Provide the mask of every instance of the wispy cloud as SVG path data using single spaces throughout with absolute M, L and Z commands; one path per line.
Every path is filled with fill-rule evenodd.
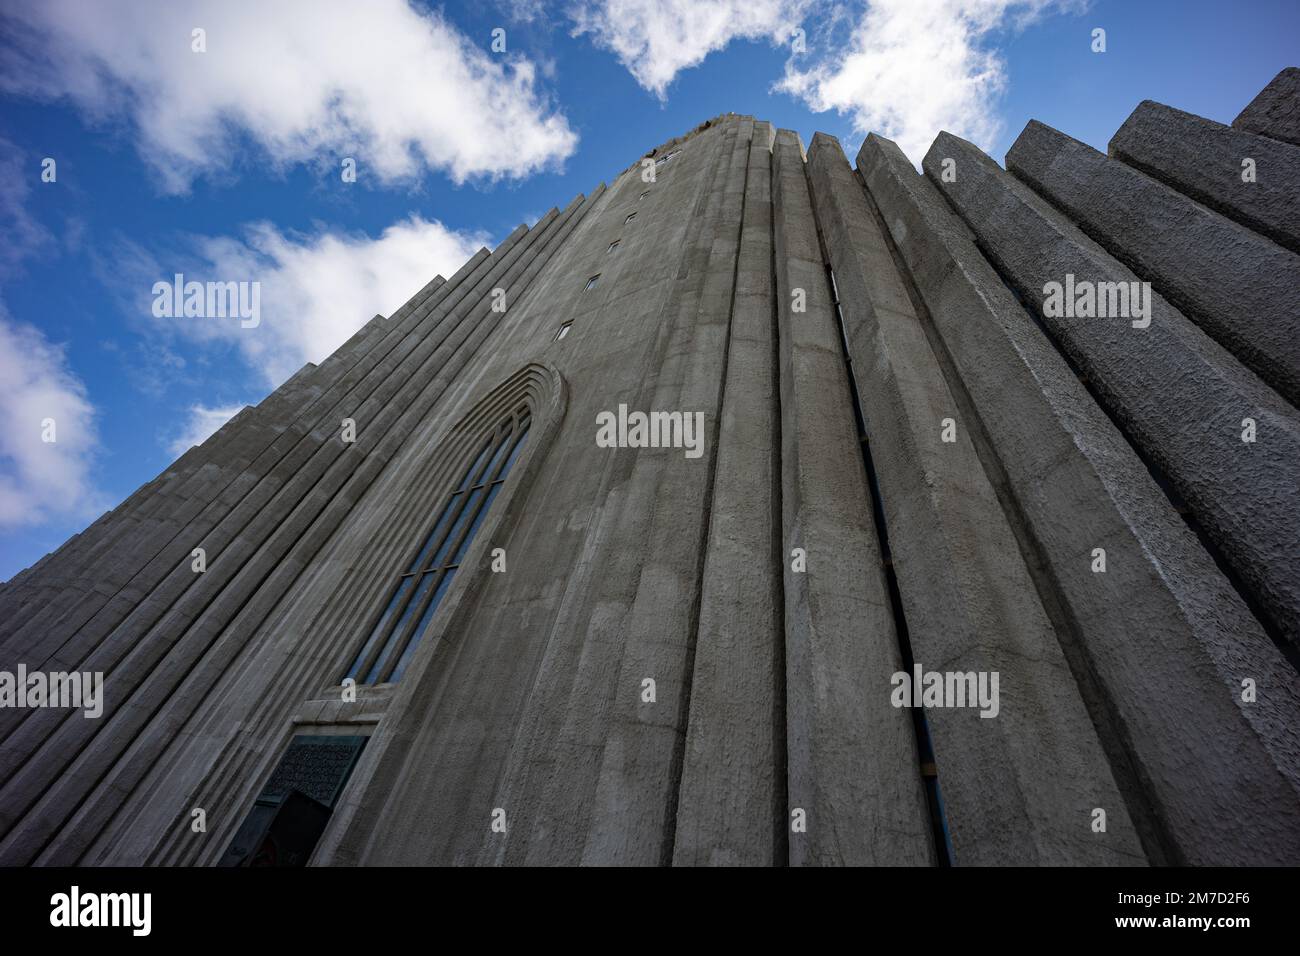
M 388 227 L 377 237 L 325 228 L 309 234 L 286 232 L 268 221 L 250 225 L 241 236 L 194 236 L 162 255 L 132 242 L 120 242 L 112 256 L 101 263 L 100 273 L 111 285 L 111 291 L 137 329 L 157 338 L 160 343 L 231 347 L 267 388 L 277 386 L 307 362 L 322 361 L 375 313 L 390 314 L 436 274 L 451 275 L 488 239 L 485 234 L 456 232 L 437 222 L 413 216 Z M 153 317 L 153 284 L 170 281 L 179 272 L 190 282 L 260 282 L 260 323 L 246 328 L 238 318 Z M 225 389 L 239 376 L 227 375 L 220 384 Z
M 71 368 L 63 345 L 52 342 L 36 326 L 15 320 L 0 297 L 0 471 L 0 530 L 39 525 L 54 517 L 88 517 L 107 505 L 107 497 L 95 484 L 93 469 L 99 446 L 95 423 L 96 413 L 84 384 Z M 19 276 L 30 257 L 60 251 L 53 235 L 29 212 L 30 184 L 39 174 L 32 157 L 0 138 L 0 235 L 7 237 L 0 244 L 0 282 Z
M 783 74 L 772 88 L 796 97 L 814 112 L 834 111 L 846 117 L 857 135 L 875 131 L 894 139 L 914 161 L 918 162 L 938 132 L 945 129 L 988 148 L 1000 134 L 999 103 L 1008 83 L 1005 61 L 993 41 L 998 34 L 1019 30 L 1048 12 L 1082 10 L 1087 0 L 876 0 L 840 3 L 833 0 L 574 0 L 568 8 L 575 35 L 588 35 L 595 45 L 613 51 L 642 87 L 664 99 L 675 76 L 737 40 L 763 40 L 790 49 Z M 804 49 L 796 52 L 792 40 L 794 29 L 804 29 Z
M 810 0 L 577 0 L 568 7 L 574 35 L 589 35 L 596 45 L 613 51 L 641 86 L 662 99 L 678 72 L 699 65 L 711 52 L 720 51 L 736 39 L 768 40 L 774 43 L 788 43 L 802 11 L 810 5 Z
M 0 302 L 0 406 L 4 415 L 4 427 L 0 429 L 0 529 L 38 525 L 56 516 L 89 517 L 106 506 L 106 496 L 96 487 L 93 468 L 98 447 L 94 410 L 83 383 L 70 369 L 63 346 L 50 342 L 37 328 L 14 320 Z
M 30 197 L 31 182 L 38 178 L 39 168 L 33 165 L 35 160 L 8 140 L 0 137 L 0 223 L 3 227 L 5 239 L 0 245 L 0 281 L 17 272 L 24 260 L 49 249 L 54 245 L 53 234 L 34 218 L 27 208 Z
M 989 149 L 1002 129 L 997 109 L 1008 82 L 1004 57 L 988 42 L 997 31 L 1020 29 L 1050 10 L 1080 9 L 1081 3 L 1070 0 L 873 0 L 849 26 L 848 44 L 811 58 L 811 66 L 796 60 L 788 61 L 785 77 L 776 87 L 803 100 L 814 111 L 834 110 L 848 117 L 856 134 L 877 132 L 895 140 L 909 157 L 918 164 L 937 133 L 944 129 Z
M 188 418 L 182 423 L 179 433 L 168 444 L 167 451 L 172 458 L 178 458 L 190 448 L 201 444 L 242 409 L 243 405 L 234 405 L 211 407 L 196 403 L 188 409 Z
M 343 156 L 357 159 L 359 177 L 374 175 L 382 184 L 411 179 L 427 168 L 444 171 L 458 183 L 475 177 L 521 177 L 564 160 L 576 148 L 577 136 L 537 86 L 535 64 L 516 54 L 497 56 L 474 44 L 438 13 L 415 8 L 408 0 L 230 0 L 226 2 L 106 3 L 95 0 L 45 0 L 35 4 L 8 4 L 0 14 L 0 91 L 45 99 L 67 97 L 95 121 L 128 120 L 141 154 L 167 192 L 183 192 L 201 175 L 228 176 L 240 135 L 250 138 L 273 165 L 316 163 L 338 168 Z M 203 29 L 206 52 L 194 52 L 192 32 Z

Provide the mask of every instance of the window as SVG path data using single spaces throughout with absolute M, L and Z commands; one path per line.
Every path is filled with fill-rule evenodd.
M 600 273 L 589 277 L 583 291 L 588 291 L 594 289 L 597 285 L 600 278 Z
M 362 647 L 345 675 L 361 684 L 396 682 L 401 678 L 439 604 L 450 587 L 464 557 L 510 471 L 524 448 L 530 424 L 529 410 L 525 404 L 507 416 L 484 442 L 453 490 L 449 492 L 438 515 L 406 570 L 399 574 L 388 601 Z
M 559 329 L 553 340 L 555 341 L 559 341 L 566 337 L 570 330 L 573 322 L 565 322 Z
M 607 253 L 612 253 L 616 251 L 620 244 L 621 240 L 615 240 L 611 242 L 607 249 Z
M 644 200 L 650 193 L 650 189 L 642 193 L 638 196 L 638 201 Z
M 681 150 L 675 150 L 655 160 L 655 166 L 657 167 L 665 165 L 673 159 Z
M 637 213 L 634 212 L 630 214 L 625 218 L 625 224 L 630 222 L 637 217 Z

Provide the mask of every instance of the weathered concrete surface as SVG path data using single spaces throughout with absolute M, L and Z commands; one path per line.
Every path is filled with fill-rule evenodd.
M 1300 252 L 1300 147 L 1230 127 L 1148 100 L 1139 105 L 1109 142 L 1109 153 L 1296 252 Z M 1243 181 L 1243 162 L 1248 159 L 1254 162 L 1254 181 Z
M 836 139 L 817 133 L 808 160 L 817 214 L 832 259 L 853 369 L 864 406 L 870 410 L 867 429 L 914 659 L 927 669 L 999 674 L 1000 707 L 991 718 L 976 709 L 935 708 L 927 716 L 942 787 L 955 864 L 962 865 L 1112 865 L 1146 861 L 1099 741 L 1015 539 L 970 438 L 970 427 L 950 392 L 876 218 Z M 1091 829 L 1091 811 L 1098 806 L 1114 807 L 1107 841 L 1099 841 Z M 942 441 L 947 418 L 955 424 L 954 442 Z
M 1144 319 L 1057 316 L 1044 307 L 1049 283 L 1130 283 L 1140 280 L 1026 185 L 1011 177 L 974 146 L 948 134 L 940 134 L 923 163 L 927 173 L 979 237 L 981 246 L 1083 372 L 1127 434 L 1169 478 L 1260 605 L 1287 639 L 1300 647 L 1300 564 L 1294 557 L 1300 536 L 1300 415 L 1157 293 L 1150 296 L 1150 316 Z M 954 181 L 941 182 L 943 158 L 957 160 Z M 1247 419 L 1256 423 L 1258 441 L 1242 441 Z
M 313 855 L 314 864 L 936 863 L 916 731 L 929 726 L 956 862 L 1136 860 L 1134 833 L 1148 862 L 1289 862 L 1298 858 L 1296 677 L 1121 435 L 977 249 L 967 228 L 894 149 L 872 187 L 884 221 L 863 215 L 861 191 L 843 182 L 814 209 L 798 138 L 745 117 L 727 113 L 645 154 L 676 153 L 647 183 L 640 165 L 474 257 L 445 284 L 435 277 L 390 318 L 375 317 L 318 367 L 308 367 L 0 592 L 0 663 L 106 671 L 106 714 L 94 722 L 58 709 L 0 711 L 0 863 L 208 865 L 218 861 L 294 734 L 363 734 L 370 740 Z M 398 684 L 361 686 L 351 701 L 338 682 L 483 433 L 523 405 L 533 418 L 531 436 Z M 891 675 L 916 649 L 924 667 L 1001 668 L 1000 718 L 966 723 L 941 710 L 918 716 L 890 705 Z M 618 407 L 705 414 L 701 457 L 670 447 L 596 447 L 595 416 Z M 1107 832 L 1069 837 L 1078 810 L 1106 809 Z M 958 441 L 935 446 L 926 422 L 951 405 Z M 846 343 L 827 268 L 842 268 Z M 357 420 L 358 442 L 337 441 L 342 417 Z M 208 571 L 189 572 L 189 552 L 206 547 Z M 208 810 L 208 832 L 189 829 L 193 806 Z M 492 289 L 507 290 L 507 312 L 491 312 Z M 1115 786 L 1087 792 L 1106 764 Z M 1107 572 L 1091 571 L 1095 547 L 1106 548 Z M 863 411 L 875 458 L 860 453 Z
M 647 449 L 638 458 L 653 488 L 646 500 L 657 502 L 641 542 L 645 560 L 621 635 L 622 650 L 615 697 L 603 746 L 591 821 L 582 859 L 586 865 L 670 863 L 675 829 L 674 796 L 679 788 L 704 556 L 707 541 L 709 501 L 719 441 L 721 405 L 753 121 L 743 120 L 726 126 L 722 148 L 721 181 L 713 191 L 717 204 L 705 224 L 712 238 L 685 278 L 690 292 L 681 309 L 651 407 L 703 413 L 706 444 L 702 457 L 690 459 L 678 448 Z M 647 677 L 656 681 L 657 699 L 648 703 L 641 690 Z M 673 507 L 673 502 L 691 503 L 689 507 Z
M 1037 121 L 1030 121 L 1006 155 L 1006 169 L 1034 189 L 1143 279 L 1292 403 L 1300 407 L 1300 256 L 1151 178 Z
M 838 330 L 814 223 L 801 146 L 795 133 L 784 130 L 777 133 L 773 166 L 776 254 L 776 299 L 779 319 L 786 619 L 788 778 L 789 808 L 807 813 L 807 832 L 790 834 L 791 865 L 843 864 L 874 865 L 929 864 L 933 854 L 909 711 L 890 706 L 891 675 L 901 669 L 901 660 L 852 413 Z M 795 547 L 807 552 L 807 572 L 794 572 L 788 556 Z M 796 292 L 802 292 L 807 311 L 794 312 Z
M 1150 860 L 1156 863 L 1283 863 L 1300 853 L 1300 815 L 1295 728 L 1300 717 L 1294 674 L 1129 447 L 974 244 L 969 230 L 894 144 L 872 135 L 858 154 L 858 166 L 939 335 L 937 354 L 982 448 L 981 456 L 1022 545 Z M 1252 705 L 1240 700 L 1242 674 L 1256 675 L 1269 692 Z M 1091 571 L 1098 546 L 1106 551 L 1106 573 Z M 1268 808 L 1244 815 L 1235 807 Z
M 173 596 L 161 587 L 85 659 L 84 669 L 112 671 L 115 682 L 133 692 L 130 703 L 109 698 L 101 721 L 70 721 L 66 711 L 46 710 L 35 713 L 9 735 L 0 751 L 0 764 L 14 772 L 0 789 L 0 828 L 7 831 L 24 806 L 35 808 L 0 843 L 0 860 L 25 861 L 48 840 L 57 820 L 44 808 L 75 806 L 150 716 L 151 708 L 166 699 L 191 666 L 223 632 L 236 650 L 304 567 L 298 556 L 318 549 L 391 455 L 391 451 L 438 396 L 448 377 L 441 360 L 456 351 L 489 308 L 488 284 L 461 311 L 471 322 L 459 323 L 447 340 L 423 339 L 405 357 L 416 368 L 429 356 L 440 373 L 431 380 L 411 375 L 383 375 L 377 391 L 352 412 L 358 423 L 358 441 L 351 447 L 337 441 L 337 424 L 316 431 L 303 443 L 296 469 L 283 459 L 274 469 L 289 470 L 283 483 L 274 481 L 275 470 L 256 486 L 265 495 L 248 494 L 201 544 L 226 560 L 214 560 L 202 576 L 174 563 L 167 581 Z M 508 285 L 523 267 L 517 253 L 545 230 L 537 228 L 505 255 L 483 282 Z M 66 764 L 95 733 L 107 733 L 100 744 L 71 767 Z M 185 652 L 172 649 L 183 636 Z M 33 760 L 38 748 L 48 756 Z M 117 799 L 109 790 L 100 799 Z
M 779 410 L 772 280 L 771 125 L 755 123 L 745 176 L 745 196 L 713 491 L 699 612 L 683 766 L 676 813 L 673 865 L 770 865 L 784 863 L 787 851 L 784 769 L 784 661 L 780 525 Z
M 1282 70 L 1242 111 L 1232 123 L 1233 127 L 1300 146 L 1300 68 L 1289 67 Z
M 631 408 L 672 407 L 701 382 L 691 369 L 707 367 L 723 354 L 715 328 L 728 322 L 732 271 L 718 272 L 711 249 L 739 241 L 739 220 L 720 230 L 720 212 L 739 198 L 739 185 L 724 182 L 737 157 L 743 172 L 749 144 L 737 152 L 736 120 L 714 126 L 694 140 L 647 191 L 636 170 L 621 175 L 550 270 L 555 286 L 540 285 L 538 305 L 519 314 L 482 372 L 482 388 L 489 388 L 524 355 L 544 354 L 571 379 L 574 405 L 551 445 L 511 554 L 531 582 L 517 600 L 504 604 L 487 595 L 491 621 L 478 614 L 434 670 L 405 678 L 398 699 L 421 703 L 395 724 L 384 750 L 394 756 L 392 774 L 381 764 L 375 779 L 390 795 L 385 801 L 357 804 L 329 859 L 483 862 L 576 863 L 591 855 L 617 862 L 663 861 L 672 848 L 667 801 L 652 806 L 651 794 L 675 796 L 675 774 L 656 763 L 683 742 L 672 707 L 684 690 L 666 668 L 686 666 L 681 620 L 691 608 L 665 602 L 663 587 L 697 588 L 690 580 L 689 540 L 667 540 L 668 532 L 702 527 L 708 494 L 682 486 L 710 466 L 717 444 L 710 438 L 703 458 L 687 461 L 680 449 L 594 449 L 594 415 L 625 401 Z M 629 788 L 645 781 L 616 827 L 612 802 L 624 780 Z M 556 311 L 575 324 L 561 343 L 538 342 L 539 326 L 553 334 Z M 510 813 L 510 832 L 496 838 L 483 823 L 494 805 Z M 581 293 L 592 259 L 608 264 L 594 296 Z M 640 704 L 644 678 L 657 680 L 657 703 Z M 623 238 L 618 259 L 600 259 L 613 238 Z M 485 699 L 478 673 L 491 674 L 493 692 Z M 435 818 L 416 809 L 422 802 L 440 808 Z M 693 336 L 700 315 L 713 327 Z M 626 761 L 612 743 L 629 743 Z M 656 609 L 661 627 L 648 633 Z M 397 738 L 411 739 L 405 756 Z M 509 709 L 509 721 L 492 716 Z

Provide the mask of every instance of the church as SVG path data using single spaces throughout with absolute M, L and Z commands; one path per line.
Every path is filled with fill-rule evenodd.
M 0 591 L 0 671 L 102 675 L 97 709 L 0 706 L 0 864 L 105 866 L 644 865 L 1256 865 L 1300 860 L 1300 173 L 1300 71 L 1286 70 L 1228 126 L 1143 101 L 1102 153 L 1042 123 L 1029 123 L 1000 166 L 970 143 L 941 132 L 919 168 L 889 140 L 871 134 L 854 153 L 820 132 L 809 142 L 747 115 L 723 114 L 639 157 L 617 176 L 430 281 L 393 315 L 376 315 L 319 365 L 308 365 Z M 1142 322 L 1044 307 L 1050 286 L 1151 287 Z M 979 706 L 897 705 L 894 676 L 926 670 L 980 687 Z M 630 408 L 682 440 L 601 440 Z

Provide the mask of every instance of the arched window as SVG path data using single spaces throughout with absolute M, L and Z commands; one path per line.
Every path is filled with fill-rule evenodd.
M 399 577 L 374 627 L 345 675 L 363 685 L 399 681 L 435 612 L 452 583 L 461 562 L 525 444 L 531 419 L 527 405 L 521 405 L 504 418 L 482 445 L 446 498 L 414 557 Z

